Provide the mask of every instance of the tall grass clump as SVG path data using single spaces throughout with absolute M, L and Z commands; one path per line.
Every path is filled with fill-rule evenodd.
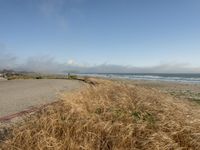
M 95 86 L 88 86 L 78 92 L 62 94 L 60 102 L 44 109 L 27 119 L 22 123 L 13 128 L 11 134 L 8 139 L 2 142 L 0 148 L 7 150 L 15 149 L 26 150 L 30 149 L 63 150 L 130 150 L 128 149 L 142 150 L 146 149 L 148 150 L 161 149 L 165 150 L 182 149 L 200 149 L 200 120 L 199 107 L 189 105 L 181 101 L 153 90 L 126 84 L 116 82 L 97 80 Z

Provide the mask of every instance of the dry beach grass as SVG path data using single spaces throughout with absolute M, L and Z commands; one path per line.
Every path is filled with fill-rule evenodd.
M 0 148 L 7 150 L 16 149 L 16 150 L 39 149 L 48 149 L 57 150 L 70 149 L 74 150 L 78 149 L 85 150 L 95 150 L 136 149 L 145 149 L 149 150 L 156 149 L 200 149 L 200 107 L 198 106 L 189 105 L 183 101 L 164 94 L 152 89 L 116 82 L 98 79 L 94 81 L 95 85 L 89 85 L 78 92 L 62 94 L 60 102 L 44 109 L 27 119 L 22 123 L 13 127 L 10 137 L 1 144 Z

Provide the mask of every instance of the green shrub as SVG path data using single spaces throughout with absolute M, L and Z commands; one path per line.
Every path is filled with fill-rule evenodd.
M 69 74 L 68 79 L 77 79 L 77 75 L 70 75 Z
M 42 79 L 42 77 L 41 76 L 37 76 L 36 79 Z

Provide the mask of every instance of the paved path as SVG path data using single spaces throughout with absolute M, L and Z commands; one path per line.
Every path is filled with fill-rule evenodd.
M 77 89 L 83 84 L 79 81 L 71 80 L 50 79 L 42 79 L 40 80 L 12 80 L 10 81 L 0 80 L 0 117 L 1 117 L 22 111 L 27 108 L 33 106 L 37 106 L 56 101 L 56 97 L 60 92 L 64 91 L 68 91 L 76 89 Z

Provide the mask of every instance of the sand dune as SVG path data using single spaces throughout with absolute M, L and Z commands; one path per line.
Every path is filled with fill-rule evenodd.
M 54 105 L 48 107 L 44 109 L 36 115 L 28 119 L 23 123 L 13 128 L 11 133 L 12 137 L 4 142 L 4 143 L 1 147 L 8 150 L 15 149 L 59 149 L 61 150 L 68 149 L 79 150 L 77 149 L 100 150 L 132 149 L 139 150 L 151 150 L 188 149 L 200 150 L 200 109 L 199 105 L 194 106 L 181 100 L 165 94 L 161 93 L 156 90 L 143 87 L 139 87 L 132 84 L 125 84 L 121 82 L 114 82 L 98 80 L 96 84 L 75 92 L 62 95 L 62 101 Z

